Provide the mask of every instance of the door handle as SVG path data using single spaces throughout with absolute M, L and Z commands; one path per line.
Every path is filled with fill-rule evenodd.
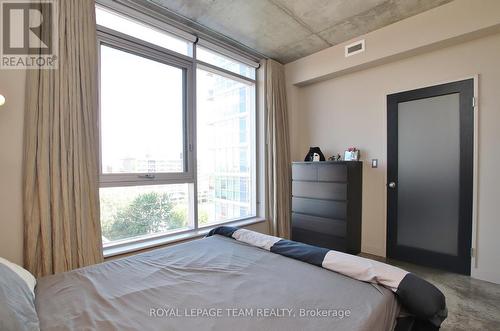
M 391 182 L 388 184 L 389 188 L 393 188 L 392 189 L 396 188 L 396 183 L 395 182 Z

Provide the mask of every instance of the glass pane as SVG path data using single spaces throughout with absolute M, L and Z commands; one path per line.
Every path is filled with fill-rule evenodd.
M 174 184 L 176 185 L 145 186 L 100 188 L 101 222 L 103 245 L 108 246 L 119 241 L 148 237 L 188 228 L 191 224 L 188 224 L 188 184 Z
M 179 172 L 184 172 L 183 153 L 184 149 L 183 100 L 184 70 L 103 45 L 101 45 L 101 133 L 102 155 L 102 170 L 103 174 L 120 173 L 156 173 Z
M 96 20 L 97 24 L 131 36 L 139 39 L 187 56 L 192 56 L 192 43 L 172 35 L 166 32 L 119 14 L 105 9 L 101 7 L 96 7 Z
M 400 103 L 398 110 L 398 233 L 398 244 L 446 254 L 457 255 L 458 239 L 459 204 L 459 171 L 460 161 L 459 138 L 460 131 L 459 124 L 459 94 L 448 95 Z
M 197 45 L 196 56 L 198 60 L 205 62 L 224 69 L 255 80 L 255 68 L 252 67 L 238 61 L 225 56 L 207 49 Z
M 252 170 L 255 151 L 254 121 L 255 115 L 255 86 L 199 69 L 197 73 L 197 87 L 198 105 L 197 112 L 198 162 L 198 209 L 200 226 L 246 217 L 253 216 L 252 199 L 254 195 Z

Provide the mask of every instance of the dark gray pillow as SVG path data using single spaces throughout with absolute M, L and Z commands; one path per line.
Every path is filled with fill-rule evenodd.
M 0 330 L 5 331 L 39 331 L 39 322 L 35 307 L 34 296 L 27 284 L 22 278 L 8 267 L 0 263 Z

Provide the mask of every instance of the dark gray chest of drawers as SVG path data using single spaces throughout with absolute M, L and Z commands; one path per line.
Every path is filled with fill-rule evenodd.
M 356 254 L 360 253 L 361 243 L 362 174 L 362 162 L 352 161 L 340 161 L 338 162 L 293 162 L 292 167 L 292 240 L 349 253 Z

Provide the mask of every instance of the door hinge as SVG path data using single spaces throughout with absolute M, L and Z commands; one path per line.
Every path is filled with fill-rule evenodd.
M 476 99 L 474 96 L 472 99 L 472 107 L 475 108 L 477 103 L 476 100 Z
M 193 150 L 193 145 L 191 144 L 189 144 L 189 148 L 188 146 L 190 152 L 194 151 Z
M 474 248 L 471 248 L 470 251 L 470 257 L 473 257 L 471 258 L 475 257 L 475 252 Z

